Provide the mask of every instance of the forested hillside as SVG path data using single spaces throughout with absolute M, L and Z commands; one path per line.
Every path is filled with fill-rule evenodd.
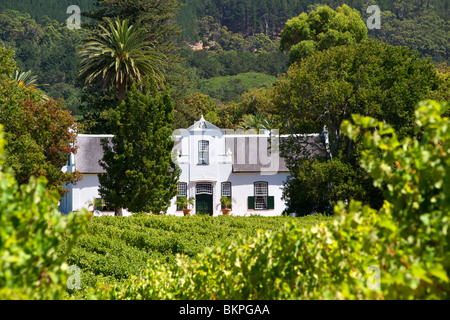
M 435 64 L 450 61 L 450 37 L 449 4 L 447 0 L 280 0 L 177 0 L 183 5 L 177 12 L 176 23 L 181 27 L 179 36 L 172 37 L 173 49 L 180 59 L 183 80 L 175 85 L 174 95 L 178 95 L 175 110 L 181 112 L 180 107 L 186 99 L 186 93 L 198 92 L 210 96 L 218 106 L 236 102 L 246 90 L 267 87 L 267 76 L 275 77 L 287 71 L 289 55 L 280 51 L 280 34 L 287 21 L 303 12 L 310 12 L 320 4 L 325 4 L 335 9 L 344 3 L 359 11 L 364 22 L 368 19 L 367 6 L 377 4 L 382 10 L 381 30 L 369 30 L 368 36 L 396 46 L 406 46 L 420 53 L 421 57 L 431 57 Z M 49 96 L 65 99 L 69 110 L 81 117 L 100 113 L 105 110 L 95 110 L 96 102 L 85 100 L 86 93 L 81 90 L 81 84 L 76 81 L 78 58 L 76 52 L 89 30 L 83 29 L 73 32 L 65 26 L 65 20 L 70 16 L 66 12 L 68 5 L 78 5 L 83 13 L 92 12 L 101 3 L 106 13 L 114 15 L 116 11 L 104 5 L 115 1 L 81 0 L 3 0 L 0 4 L 0 41 L 14 50 L 18 68 L 23 72 L 30 70 L 38 79 L 38 83 L 48 85 L 41 87 Z M 157 1 L 148 1 L 150 7 L 156 12 L 164 9 Z M 250 83 L 245 77 L 231 78 L 246 73 L 258 73 Z M 226 84 L 226 91 L 206 87 L 212 84 Z M 185 122 L 178 122 L 174 125 L 185 125 Z M 240 119 L 229 119 L 229 123 Z M 139 3 L 134 0 L 126 3 Z M 88 20 L 82 17 L 82 23 Z M 188 117 L 187 122 L 194 120 Z
M 303 12 L 308 12 L 320 5 L 329 5 L 333 10 L 345 3 L 360 12 L 364 21 L 371 15 L 366 12 L 368 5 L 378 5 L 382 12 L 382 26 L 380 30 L 371 30 L 368 35 L 393 45 L 404 45 L 418 51 L 422 54 L 431 57 L 437 62 L 448 61 L 449 57 L 450 27 L 449 21 L 450 13 L 450 6 L 448 1 L 444 0 L 341 0 L 262 0 L 179 0 L 186 4 L 180 11 L 178 22 L 182 26 L 183 38 L 191 40 L 200 40 L 198 29 L 194 27 L 196 22 L 207 16 L 212 17 L 214 22 L 226 27 L 232 32 L 241 34 L 245 36 L 262 33 L 273 38 L 279 37 L 282 30 L 287 20 L 298 15 Z
M 245 37 L 258 34 L 264 34 L 273 39 L 279 36 L 287 20 L 298 15 L 303 12 L 308 12 L 319 5 L 329 5 L 333 10 L 345 3 L 360 12 L 365 21 L 370 15 L 365 11 L 369 5 L 378 5 L 383 13 L 381 30 L 372 30 L 368 35 L 395 45 L 405 45 L 427 56 L 431 56 L 435 62 L 448 61 L 450 37 L 449 33 L 450 3 L 446 0 L 316 0 L 177 0 L 183 5 L 179 11 L 177 22 L 181 27 L 181 40 L 187 40 L 191 42 L 202 40 L 200 21 L 206 17 L 210 18 L 210 22 L 226 28 L 233 33 L 237 33 Z M 0 13 L 6 9 L 11 9 L 30 14 L 32 18 L 39 22 L 46 16 L 64 23 L 68 16 L 66 10 L 69 5 L 79 5 L 82 12 L 89 12 L 96 7 L 98 0 L 3 0 L 0 4 Z
M 33 19 L 40 20 L 44 15 L 61 22 L 65 21 L 69 16 L 66 12 L 68 7 L 72 5 L 78 5 L 82 11 L 88 11 L 94 8 L 95 0 L 18 0 L 2 0 L 0 4 L 0 12 L 6 9 L 11 9 L 29 13 Z
M 181 11 L 179 20 L 183 27 L 185 36 L 194 36 L 194 32 L 190 27 L 194 21 L 205 16 L 212 16 L 218 22 L 226 26 L 234 32 L 239 32 L 248 35 L 248 34 L 263 33 L 270 35 L 278 34 L 282 29 L 284 23 L 289 19 L 318 5 L 328 5 L 334 9 L 343 4 L 346 4 L 358 10 L 364 15 L 367 7 L 372 4 L 377 5 L 384 11 L 391 11 L 400 19 L 406 18 L 408 14 L 417 11 L 432 10 L 438 13 L 442 17 L 448 19 L 449 13 L 449 3 L 445 0 L 380 0 L 376 1 L 366 0 L 249 0 L 180 0 L 187 5 Z
M 196 38 L 195 21 L 207 16 L 211 16 L 219 23 L 232 31 L 247 35 L 261 33 L 271 35 L 279 33 L 287 19 L 291 18 L 319 4 L 324 4 L 334 8 L 340 6 L 344 3 L 366 15 L 365 10 L 371 4 L 378 5 L 382 11 L 390 11 L 400 20 L 411 18 L 411 14 L 418 16 L 421 12 L 428 10 L 434 11 L 442 18 L 448 20 L 450 7 L 448 0 L 364 0 L 294 0 L 178 0 L 185 5 L 180 11 L 178 20 L 183 29 L 183 36 L 192 39 Z M 0 11 L 7 9 L 12 9 L 30 13 L 33 19 L 38 19 L 46 15 L 61 22 L 67 19 L 66 8 L 71 5 L 79 5 L 82 11 L 87 12 L 94 8 L 96 0 L 3 0 L 0 5 Z

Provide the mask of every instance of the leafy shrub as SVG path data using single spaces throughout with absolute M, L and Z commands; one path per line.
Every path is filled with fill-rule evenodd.
M 449 119 L 441 116 L 450 106 L 429 101 L 420 103 L 416 111 L 416 138 L 399 141 L 392 127 L 373 118 L 356 115 L 352 116 L 353 124 L 346 120 L 342 125 L 343 130 L 352 140 L 363 134 L 365 150 L 362 154 L 361 166 L 370 173 L 376 186 L 386 184 L 383 207 L 378 211 L 353 200 L 347 207 L 340 201 L 335 208 L 335 218 L 329 227 L 323 223 L 305 229 L 292 224 L 277 232 L 260 232 L 253 238 L 241 237 L 233 243 L 224 243 L 206 249 L 202 255 L 188 263 L 181 256 L 175 266 L 152 264 L 140 276 L 97 292 L 97 297 L 112 299 L 341 299 L 448 299 L 450 294 L 449 274 L 450 264 L 449 236 L 450 188 L 450 175 L 447 171 L 450 161 L 450 132 Z M 376 277 L 370 272 L 378 269 L 380 277 L 380 288 L 372 286 Z
M 294 168 L 291 175 L 287 179 L 283 189 L 283 198 L 287 204 L 288 208 L 288 212 L 295 212 L 300 215 L 310 214 L 312 212 L 319 212 L 323 214 L 333 214 L 333 209 L 338 201 L 354 199 L 357 200 L 363 199 L 370 205 L 375 208 L 380 208 L 382 204 L 382 200 L 381 191 L 377 188 L 373 187 L 373 181 L 361 167 L 353 165 L 347 160 L 345 156 L 340 155 L 330 160 L 323 160 L 319 159 L 309 160 L 304 160 L 300 168 Z
M 84 229 L 84 223 L 88 218 L 87 214 L 61 216 L 57 209 L 59 194 L 46 191 L 47 184 L 45 178 L 31 178 L 29 184 L 19 185 L 11 171 L 3 168 L 4 158 L 2 158 L 4 147 L 3 132 L 0 124 L 0 289 L 0 299 L 42 299 L 47 298 L 54 299 L 60 297 L 65 290 L 67 275 L 67 265 L 65 259 L 67 255 Z M 63 251 L 59 251 L 59 245 L 64 237 L 68 247 Z

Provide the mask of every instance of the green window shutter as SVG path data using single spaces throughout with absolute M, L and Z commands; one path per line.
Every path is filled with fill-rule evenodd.
M 103 210 L 103 202 L 102 198 L 94 198 L 94 210 L 101 210 L 99 211 Z
M 248 199 L 248 209 L 254 209 L 255 207 L 255 197 L 253 196 L 249 196 Z
M 269 196 L 268 199 L 268 209 L 274 209 L 274 196 Z

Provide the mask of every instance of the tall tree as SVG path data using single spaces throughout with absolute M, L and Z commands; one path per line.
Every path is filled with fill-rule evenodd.
M 45 176 L 48 181 L 48 187 L 59 192 L 61 196 L 65 193 L 64 184 L 77 182 L 80 177 L 78 172 L 66 173 L 61 170 L 66 163 L 68 157 L 72 152 L 76 152 L 75 140 L 76 136 L 76 125 L 69 111 L 65 110 L 63 102 L 52 100 L 42 101 L 42 92 L 33 86 L 26 86 L 11 79 L 1 72 L 3 69 L 9 75 L 15 67 L 12 52 L 0 46 L 0 65 L 8 66 L 0 69 L 0 123 L 4 124 L 7 143 L 5 151 L 5 164 L 15 171 L 16 180 L 21 184 L 28 183 L 32 176 Z
M 120 209 L 125 208 L 132 212 L 148 212 L 159 214 L 166 211 L 172 198 L 177 194 L 176 184 L 178 180 L 179 170 L 176 166 L 171 169 L 171 153 L 174 143 L 171 138 L 173 117 L 173 102 L 168 91 L 161 93 L 157 91 L 153 82 L 147 80 L 139 84 L 140 90 L 133 84 L 125 99 L 117 109 L 110 114 L 111 128 L 114 128 L 111 144 L 106 139 L 102 141 L 104 155 L 100 164 L 107 172 L 99 176 L 100 186 L 99 191 L 105 202 L 115 208 L 116 214 L 120 215 Z
M 419 101 L 434 95 L 440 90 L 443 80 L 439 78 L 434 66 L 430 61 L 421 58 L 406 47 L 395 47 L 371 39 L 356 45 L 335 47 L 321 52 L 314 53 L 299 64 L 292 65 L 289 71 L 274 87 L 274 102 L 276 113 L 285 133 L 309 133 L 322 132 L 324 125 L 328 131 L 330 145 L 329 149 L 333 162 L 325 165 L 314 163 L 309 165 L 307 160 L 303 160 L 306 151 L 298 140 L 290 139 L 283 153 L 293 173 L 293 179 L 287 182 L 285 198 L 295 200 L 297 205 L 295 211 L 302 210 L 300 199 L 321 199 L 321 209 L 331 209 L 334 201 L 341 200 L 344 193 L 348 199 L 367 201 L 377 200 L 371 194 L 371 183 L 366 180 L 358 164 L 361 143 L 355 143 L 342 135 L 340 124 L 354 113 L 375 117 L 392 124 L 401 138 L 413 134 L 415 104 Z M 369 186 L 357 192 L 355 186 L 362 184 Z M 319 181 L 327 182 L 319 185 Z
M 161 71 L 162 66 L 165 64 L 165 57 L 153 49 L 153 44 L 146 40 L 146 35 L 143 29 L 139 29 L 138 23 L 130 25 L 128 20 L 121 21 L 119 17 L 114 23 L 109 18 L 107 20 L 108 29 L 100 25 L 101 32 L 93 36 L 86 39 L 86 45 L 78 52 L 82 58 L 79 76 L 86 84 L 95 83 L 101 84 L 105 87 L 116 87 L 118 92 L 118 96 L 119 104 L 124 98 L 127 87 L 134 79 L 141 80 L 146 75 L 151 75 L 156 78 L 161 83 L 164 77 Z

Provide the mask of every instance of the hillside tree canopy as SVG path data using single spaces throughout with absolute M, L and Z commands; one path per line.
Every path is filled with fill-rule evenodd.
M 321 51 L 334 46 L 347 45 L 358 43 L 367 38 L 367 28 L 358 11 L 345 5 L 334 10 L 327 6 L 320 6 L 308 14 L 304 12 L 297 17 L 288 20 L 281 34 L 280 50 L 290 52 L 290 62 L 299 61 L 300 59 L 308 56 L 313 52 L 317 50 Z

